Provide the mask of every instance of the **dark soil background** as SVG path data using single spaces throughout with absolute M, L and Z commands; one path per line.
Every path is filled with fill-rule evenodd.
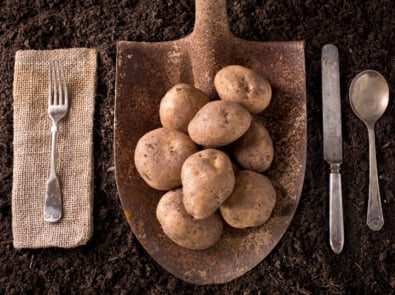
M 308 152 L 304 188 L 296 215 L 286 234 L 269 256 L 256 267 L 243 276 L 227 284 L 207 286 L 196 286 L 185 283 L 163 270 L 144 250 L 133 235 L 122 212 L 114 178 L 113 131 L 116 43 L 121 40 L 152 41 L 175 40 L 191 32 L 194 24 L 194 2 L 185 0 L 144 0 L 66 1 L 58 0 L 14 1 L 0 1 L 0 260 L 0 293 L 5 294 L 98 294 L 138 294 L 142 292 L 152 294 L 326 294 L 395 294 L 395 186 L 394 182 L 395 170 L 395 104 L 391 99 L 388 110 L 376 126 L 377 157 L 385 221 L 384 228 L 378 232 L 371 232 L 365 224 L 368 192 L 368 141 L 366 127 L 353 115 L 348 102 L 348 88 L 352 78 L 360 71 L 370 68 L 380 71 L 390 83 L 391 97 L 394 98 L 394 75 L 391 71 L 391 59 L 395 54 L 395 3 L 390 0 L 342 1 L 338 0 L 296 1 L 260 0 L 228 1 L 228 13 L 232 32 L 241 38 L 260 41 L 278 41 L 305 40 L 307 88 L 308 134 Z M 95 154 L 95 177 L 94 236 L 87 245 L 73 249 L 15 250 L 12 245 L 11 216 L 11 200 L 13 153 L 13 109 L 12 88 L 15 51 L 21 49 L 48 49 L 84 47 L 98 48 L 99 60 L 94 134 Z M 344 151 L 343 184 L 346 244 L 341 255 L 333 255 L 328 242 L 328 167 L 322 158 L 322 127 L 320 57 L 322 45 L 332 43 L 338 46 L 340 55 Z

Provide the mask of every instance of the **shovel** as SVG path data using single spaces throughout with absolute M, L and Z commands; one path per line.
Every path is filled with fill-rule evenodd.
M 230 281 L 242 275 L 260 263 L 273 249 L 290 225 L 299 201 L 303 185 L 306 157 L 306 100 L 304 46 L 304 42 L 256 42 L 243 40 L 233 36 L 229 29 L 226 10 L 226 1 L 196 0 L 196 14 L 193 32 L 184 38 L 175 41 L 150 43 L 121 41 L 117 45 L 115 120 L 114 126 L 115 130 L 114 143 L 116 180 L 118 192 L 126 218 L 135 236 L 153 259 L 165 269 L 180 279 L 193 284 L 218 284 Z M 271 84 L 273 91 L 271 104 L 265 111 L 253 118 L 264 123 L 272 136 L 275 152 L 275 158 L 270 169 L 265 173 L 272 181 L 277 193 L 277 201 L 271 217 L 268 222 L 259 227 L 242 230 L 237 230 L 225 225 L 223 234 L 219 242 L 209 249 L 197 251 L 185 249 L 177 245 L 165 236 L 155 215 L 156 205 L 164 192 L 156 191 L 145 184 L 138 174 L 134 165 L 134 151 L 138 139 L 148 131 L 160 127 L 159 112 L 159 103 L 165 92 L 178 83 L 187 83 L 193 85 L 209 95 L 211 99 L 218 99 L 213 84 L 215 73 L 226 65 L 237 64 L 250 68 L 266 77 Z

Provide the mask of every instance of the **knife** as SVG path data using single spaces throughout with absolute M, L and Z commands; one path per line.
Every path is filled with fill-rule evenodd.
M 342 163 L 342 138 L 341 115 L 340 85 L 339 68 L 339 57 L 337 47 L 332 44 L 326 44 L 322 49 L 321 63 L 322 77 L 322 97 L 323 119 L 323 149 L 324 159 L 328 162 L 330 170 L 329 179 L 329 235 L 330 245 L 334 253 L 338 254 L 342 251 L 344 243 L 343 205 L 342 202 L 342 189 L 340 167 Z

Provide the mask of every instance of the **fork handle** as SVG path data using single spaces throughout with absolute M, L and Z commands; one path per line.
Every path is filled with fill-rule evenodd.
M 50 177 L 47 182 L 47 187 L 45 199 L 44 212 L 44 219 L 46 222 L 55 223 L 61 219 L 62 215 L 62 203 L 61 192 L 59 183 L 58 179 L 55 174 L 55 177 Z
M 46 222 L 55 223 L 59 221 L 62 216 L 62 199 L 60 187 L 58 179 L 56 173 L 56 145 L 57 129 L 57 125 L 54 120 L 51 130 L 52 136 L 51 161 L 51 167 L 49 179 L 48 178 L 44 206 L 44 219 Z
M 50 171 L 51 175 L 56 177 L 56 145 L 57 133 L 58 129 L 57 124 L 54 120 L 51 129 L 52 138 L 51 149 L 51 166 Z

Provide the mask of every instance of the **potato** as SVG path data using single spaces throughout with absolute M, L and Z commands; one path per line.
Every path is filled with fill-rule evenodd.
M 262 172 L 268 169 L 273 161 L 274 153 L 273 143 L 269 133 L 263 124 L 253 120 L 250 127 L 244 135 L 232 144 L 233 152 L 236 159 L 242 167 L 249 170 L 253 170 L 257 172 Z
M 181 176 L 183 191 L 183 201 L 186 211 L 192 216 L 197 219 L 202 219 L 206 218 L 214 213 L 232 192 L 235 184 L 235 178 L 231 161 L 226 154 L 218 150 L 212 149 L 205 149 L 190 156 L 183 164 L 181 172 Z
M 251 115 L 247 110 L 237 103 L 218 100 L 209 102 L 202 107 L 188 125 L 188 132 L 192 140 L 196 143 L 203 146 L 213 148 L 223 146 L 231 143 L 243 135 L 249 127 L 251 122 Z
M 203 105 L 209 102 L 209 97 L 201 91 L 191 85 L 185 84 L 177 84 L 168 91 L 162 99 L 160 103 L 160 120 L 163 126 L 164 127 L 177 129 L 184 132 L 187 132 L 188 124 Z
M 158 128 L 147 133 L 140 138 L 135 149 L 134 159 L 136 168 L 138 172 L 148 185 L 158 190 L 168 190 L 180 186 L 181 182 L 181 168 L 185 160 L 191 155 L 197 151 L 197 147 L 185 133 L 174 129 L 162 128 Z
M 198 220 L 189 215 L 185 210 L 182 199 L 183 199 L 183 194 L 181 189 L 167 192 L 160 200 L 157 206 L 156 213 L 157 218 L 165 234 L 174 242 L 180 246 L 194 250 L 200 250 L 208 248 L 215 244 L 220 239 L 223 229 L 223 222 L 218 211 L 207 218 Z
M 220 206 L 220 211 L 225 221 L 231 226 L 235 228 L 243 228 L 260 226 L 266 222 L 270 217 L 276 201 L 276 192 L 270 180 L 264 175 L 248 170 L 244 170 L 236 173 L 236 184 L 233 192 L 227 200 Z
M 269 104 L 271 100 L 272 94 L 271 86 L 267 80 L 259 74 L 250 69 L 237 65 L 230 65 L 220 70 L 216 75 L 214 79 L 215 88 L 221 100 L 237 102 L 247 109 L 250 113 L 255 114 L 262 112 Z

